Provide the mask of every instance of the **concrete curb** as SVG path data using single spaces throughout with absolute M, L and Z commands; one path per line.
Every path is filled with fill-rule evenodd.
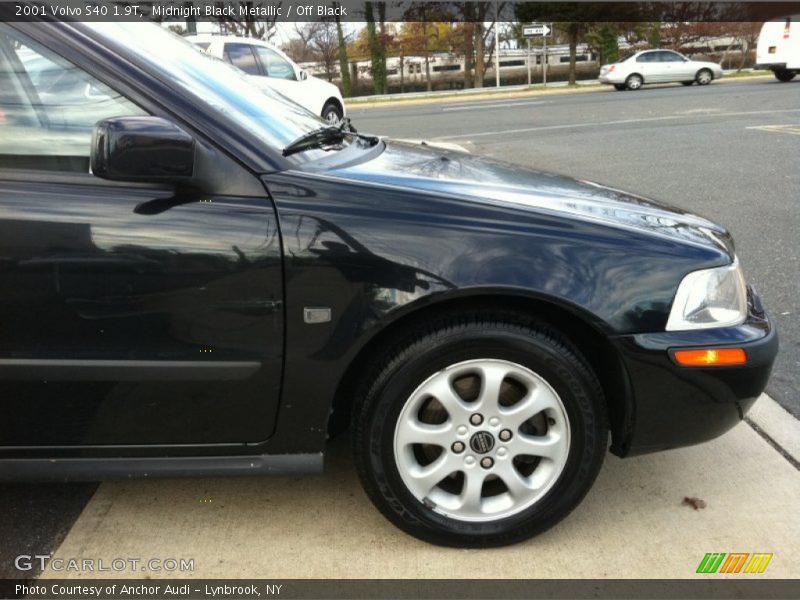
M 795 418 L 775 401 L 766 394 L 762 394 L 747 416 L 746 421 L 758 432 L 767 436 L 769 441 L 780 451 L 793 459 L 796 467 L 800 462 L 800 421 Z

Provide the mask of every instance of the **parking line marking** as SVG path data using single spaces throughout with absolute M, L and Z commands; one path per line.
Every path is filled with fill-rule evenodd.
M 636 119 L 628 119 L 609 121 L 591 122 L 544 126 L 517 129 L 501 130 L 444 136 L 434 138 L 438 140 L 458 139 L 533 132 L 540 131 L 592 127 L 676 120 L 685 120 L 699 118 L 711 118 L 745 116 L 768 114 L 791 113 L 800 112 L 800 109 L 784 109 L 778 110 L 745 111 L 709 114 L 681 115 L 669 115 Z
M 796 135 L 800 135 L 800 124 L 787 124 L 785 125 L 775 125 L 755 126 L 745 127 L 749 130 L 759 130 L 769 132 L 784 133 Z
M 528 101 L 526 102 L 512 102 L 488 104 L 478 104 L 447 107 L 442 108 L 442 112 L 472 110 L 476 110 L 486 108 L 511 107 L 522 106 L 540 105 L 550 103 L 550 101 Z

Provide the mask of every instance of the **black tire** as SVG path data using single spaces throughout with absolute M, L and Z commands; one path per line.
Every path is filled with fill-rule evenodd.
M 330 101 L 324 105 L 321 115 L 324 120 L 331 124 L 336 124 L 342 119 L 343 115 L 342 111 L 339 106 L 334 102 Z
M 624 84 L 614 84 L 614 88 L 618 91 L 623 91 L 626 89 L 626 85 Z
M 411 333 L 405 340 L 376 361 L 372 374 L 357 393 L 351 426 L 353 447 L 358 474 L 370 499 L 391 522 L 406 532 L 425 541 L 455 547 L 491 547 L 515 543 L 543 532 L 568 515 L 580 502 L 593 484 L 605 456 L 608 436 L 605 400 L 597 378 L 575 347 L 554 330 L 544 325 L 532 323 L 513 313 L 467 314 L 442 320 Z M 448 366 L 478 358 L 513 362 L 540 375 L 559 396 L 569 423 L 569 443 L 563 470 L 547 492 L 530 506 L 505 518 L 478 522 L 460 520 L 446 516 L 414 497 L 402 480 L 395 457 L 394 446 L 395 427 L 407 400 L 421 383 Z
M 643 77 L 640 75 L 635 73 L 628 76 L 625 83 L 626 88 L 633 91 L 641 89 L 641 88 L 644 83 Z
M 700 69 L 696 75 L 695 80 L 698 85 L 702 86 L 710 84 L 713 79 L 713 73 L 708 69 Z
M 795 78 L 796 73 L 794 71 L 790 71 L 786 69 L 780 69 L 773 72 L 777 80 L 781 82 L 788 82 Z
M 693 81 L 684 81 L 683 80 L 682 85 L 687 86 L 687 87 L 692 85 L 695 82 Z

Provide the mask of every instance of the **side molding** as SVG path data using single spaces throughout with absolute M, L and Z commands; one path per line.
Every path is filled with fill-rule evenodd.
M 198 457 L 154 457 L 80 458 L 46 459 L 18 459 L 0 460 L 0 480 L 27 481 L 93 481 L 185 477 L 204 477 L 270 475 L 274 476 L 320 474 L 323 468 L 323 453 L 308 454 L 291 454 L 244 456 Z

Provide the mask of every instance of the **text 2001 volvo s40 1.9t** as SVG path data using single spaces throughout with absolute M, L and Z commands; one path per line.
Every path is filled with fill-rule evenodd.
M 716 437 L 738 423 L 765 387 L 777 349 L 777 336 L 754 291 L 747 287 L 728 232 L 712 222 L 620 191 L 459 153 L 388 141 L 325 123 L 304 109 L 254 87 L 239 72 L 153 24 L 0 23 L 0 396 L 0 473 L 4 479 L 92 480 L 124 477 L 318 472 L 329 434 L 349 424 L 357 470 L 369 497 L 391 522 L 421 539 L 449 545 L 491 546 L 522 540 L 555 524 L 577 505 L 593 483 L 608 447 L 620 457 L 692 444 Z

